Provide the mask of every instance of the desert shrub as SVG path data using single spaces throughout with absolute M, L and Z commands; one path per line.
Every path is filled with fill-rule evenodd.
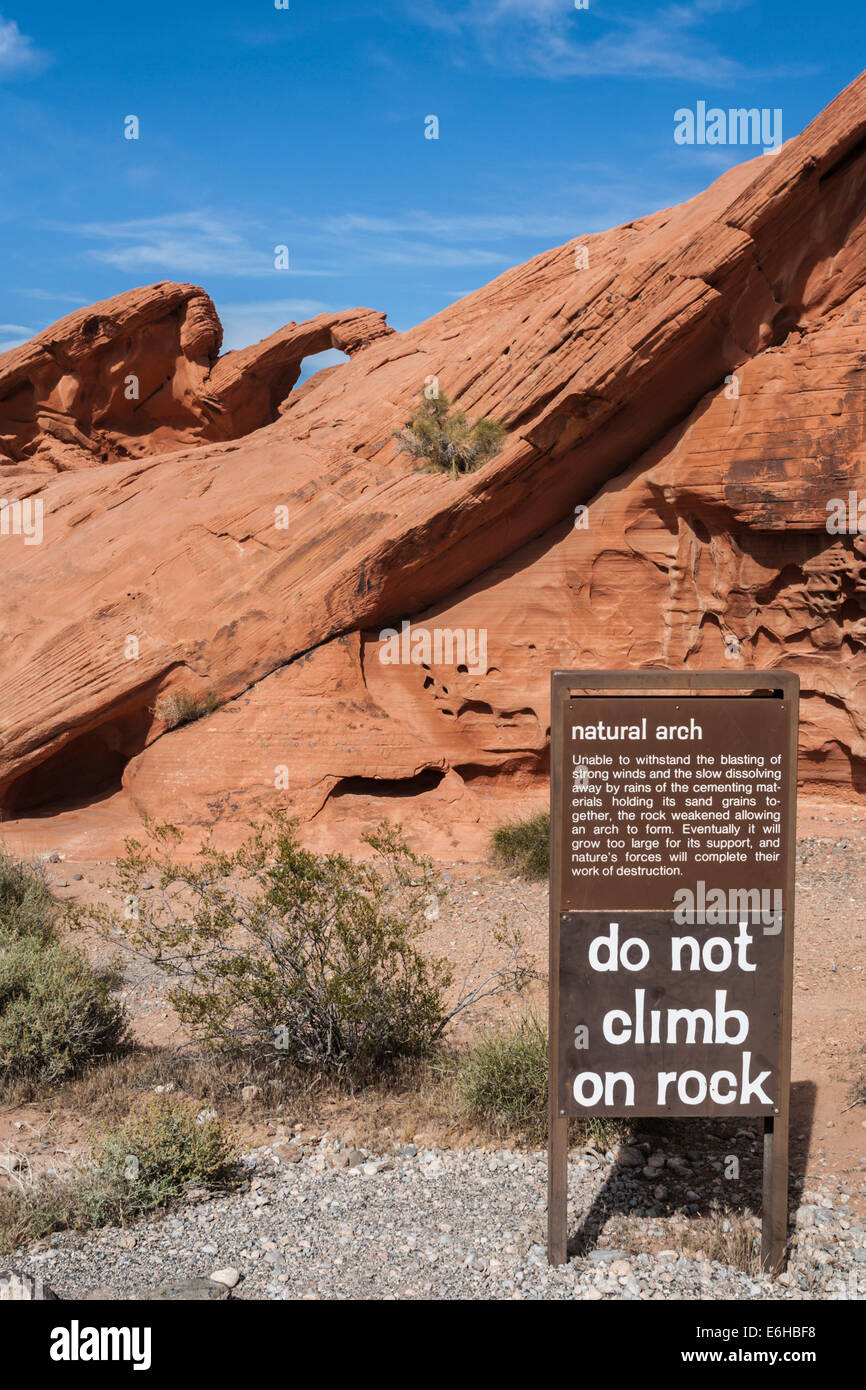
M 703 1259 L 716 1261 L 744 1271 L 757 1278 L 762 1273 L 760 1224 L 747 1207 L 742 1213 L 728 1209 L 713 1213 L 706 1219 L 697 1221 L 689 1232 L 689 1243 Z
M 663 1248 L 676 1248 L 684 1258 L 715 1261 L 743 1271 L 756 1278 L 761 1277 L 761 1224 L 748 1207 L 740 1211 L 720 1204 L 717 1199 L 711 1199 L 711 1210 L 685 1217 L 680 1213 L 657 1222 L 635 1221 L 634 1215 L 623 1211 L 610 1214 L 604 1224 L 605 1246 L 632 1254 L 648 1253 L 655 1255 Z
M 84 953 L 58 938 L 56 931 L 57 906 L 38 867 L 16 863 L 4 855 L 0 860 L 0 1092 L 20 1083 L 30 1086 L 50 1084 L 105 1057 L 122 1045 L 126 1029 L 125 1010 L 113 993 L 121 981 L 115 964 L 96 969 Z
M 198 1108 L 168 1096 L 155 1097 L 140 1113 L 100 1136 L 89 1157 L 68 1179 L 43 1179 L 0 1194 L 0 1253 L 61 1230 L 81 1230 L 132 1221 L 184 1198 L 192 1189 L 225 1191 L 241 1181 L 236 1136 L 216 1117 L 198 1119 Z
M 58 905 L 47 884 L 41 866 L 16 859 L 0 846 L 0 943 L 13 937 L 26 936 L 48 939 L 54 935 Z
M 457 1011 L 500 988 L 519 988 L 530 975 L 518 959 L 519 942 L 511 940 L 509 960 L 480 985 L 447 1003 L 453 973 L 446 959 L 425 955 L 419 944 L 428 927 L 429 909 L 444 893 L 430 862 L 409 851 L 397 828 L 383 825 L 365 840 L 378 856 L 375 862 L 356 862 L 338 853 L 317 855 L 300 847 L 291 820 L 276 814 L 234 854 L 222 854 L 205 845 L 195 866 L 172 858 L 180 836 L 170 827 L 154 828 L 156 851 L 130 841 L 117 869 L 124 893 L 138 900 L 139 920 L 130 931 L 129 944 L 175 980 L 169 996 L 189 1034 L 211 1048 L 256 1048 L 277 1067 L 283 1063 L 362 1077 L 399 1060 L 429 1054 Z M 82 908 L 81 920 L 109 931 L 118 921 L 105 908 Z M 143 878 L 160 878 L 156 893 L 141 892 Z
M 83 953 L 59 941 L 44 941 L 33 936 L 17 938 L 0 946 L 0 1087 L 20 1081 L 47 1085 L 116 1051 L 126 1030 L 123 1005 L 113 995 L 121 981 L 115 968 L 95 969 Z
M 515 1023 L 488 1030 L 477 1039 L 459 1065 L 456 1087 L 459 1100 L 468 1119 L 498 1138 L 509 1135 L 537 1145 L 545 1142 L 548 1128 L 548 1079 L 549 1056 L 546 1024 L 531 1012 Z M 598 1147 L 602 1150 L 622 1138 L 623 1121 L 591 1116 L 573 1120 L 569 1124 L 570 1142 Z
M 128 1217 L 142 1215 L 183 1196 L 189 1188 L 224 1188 L 235 1184 L 238 1174 L 238 1153 L 235 1138 L 218 1117 L 169 1095 L 155 1096 L 140 1113 L 106 1134 L 93 1149 L 91 1178 L 97 1191 L 105 1190 Z
M 529 1140 L 541 1141 L 547 1132 L 548 1062 L 548 1043 L 546 1029 L 535 1015 L 526 1015 L 516 1024 L 486 1032 L 475 1042 L 461 1066 L 458 1081 L 458 1091 L 469 1118 L 481 1127 L 499 1135 L 511 1133 Z
M 157 720 L 164 724 L 167 729 L 172 729 L 195 721 L 210 714 L 219 707 L 220 702 L 216 695 L 211 692 L 199 695 L 186 691 L 168 693 L 159 697 L 152 708 L 152 712 Z
M 442 391 L 430 399 L 422 389 L 420 406 L 402 430 L 395 433 L 400 451 L 425 461 L 429 471 L 449 472 L 455 480 L 459 473 L 473 472 L 500 452 L 508 432 L 500 422 L 485 417 L 471 422 L 462 410 L 452 410 L 451 400 Z
M 493 831 L 490 843 L 490 855 L 495 863 L 528 879 L 542 879 L 547 877 L 549 872 L 549 851 L 550 819 L 549 812 L 544 811 L 521 820 L 501 825 Z

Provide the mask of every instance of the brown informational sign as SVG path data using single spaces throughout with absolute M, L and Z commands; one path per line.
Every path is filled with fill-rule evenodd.
M 561 909 L 674 910 L 674 889 L 703 882 L 723 891 L 743 889 L 783 891 L 785 869 L 781 827 L 789 769 L 786 765 L 787 710 L 782 699 L 715 698 L 698 696 L 684 699 L 652 698 L 570 699 L 561 704 L 561 737 L 568 777 L 563 782 L 560 827 L 570 846 L 562 856 Z
M 565 1257 L 564 1181 L 569 1116 L 763 1116 L 765 1131 L 764 1263 L 777 1269 L 784 1260 L 787 1204 L 787 1150 L 796 791 L 797 678 L 786 672 L 641 673 L 560 672 L 553 675 L 551 727 L 551 1135 L 550 1254 L 555 1263 Z

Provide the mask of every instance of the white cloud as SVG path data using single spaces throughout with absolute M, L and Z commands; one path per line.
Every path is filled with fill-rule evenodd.
M 45 65 L 48 57 L 35 47 L 31 39 L 22 33 L 14 20 L 6 20 L 0 15 L 0 77 L 21 75 L 38 71 Z
M 420 210 L 389 216 L 380 216 L 351 213 L 334 216 L 310 229 L 319 244 L 329 244 L 332 259 L 344 271 L 374 265 L 461 266 L 487 266 L 498 267 L 511 261 L 511 257 L 483 246 L 464 244 L 472 239 L 497 239 L 510 235 L 529 234 L 519 218 L 488 216 L 440 217 Z M 546 235 L 550 230 L 549 224 L 541 235 Z
M 130 273 L 153 271 L 174 277 L 220 275 L 236 277 L 252 277 L 282 274 L 324 275 L 332 272 L 295 267 L 290 245 L 290 270 L 275 271 L 275 246 L 288 244 L 279 229 L 234 225 L 224 217 L 206 210 L 195 210 L 118 222 L 98 222 L 83 224 L 73 229 L 80 237 L 98 243 L 87 253 L 89 258 Z
M 93 302 L 85 297 L 70 294 L 38 289 L 23 289 L 18 292 L 23 296 L 35 300 L 53 303 L 65 303 L 82 306 Z
M 365 260 L 386 264 L 457 267 L 464 266 L 497 266 L 511 263 L 513 257 L 476 247 L 445 246 L 420 240 L 394 240 L 382 241 L 366 247 Z
M 368 265 L 471 266 L 502 266 L 513 258 L 480 246 L 459 244 L 469 237 L 502 237 L 522 232 L 557 236 L 550 223 L 541 230 L 544 219 L 534 219 L 534 227 L 521 218 L 472 217 L 447 219 L 419 213 L 389 219 L 349 215 L 322 221 L 294 218 L 276 231 L 259 223 L 235 221 L 209 210 L 195 210 L 114 222 L 90 222 L 66 229 L 91 245 L 84 252 L 86 259 L 115 267 L 128 275 L 204 281 L 209 277 L 260 278 L 283 275 L 329 277 L 344 275 Z M 277 272 L 274 267 L 275 245 L 289 246 L 290 270 Z
M 25 326 L 14 324 L 0 324 L 0 352 L 5 352 L 19 346 L 32 338 L 38 330 Z
M 575 234 L 573 224 L 569 218 L 562 216 L 495 214 L 464 215 L 445 217 L 420 211 L 413 211 L 397 217 L 373 217 L 348 213 L 325 222 L 325 230 L 340 235 L 358 232 L 381 236 L 410 233 L 441 238 L 446 241 L 460 241 L 471 238 L 485 237 L 493 240 L 516 237 L 548 237 L 553 241 L 560 237 L 567 239 Z
M 452 0 L 413 0 L 409 11 L 419 23 L 475 42 L 483 58 L 489 63 L 550 78 L 614 76 L 645 78 L 684 78 L 718 86 L 746 72 L 743 62 L 724 55 L 701 28 L 712 15 L 742 8 L 750 0 L 693 0 L 689 3 L 636 4 L 629 11 L 621 5 L 577 11 L 568 0 L 470 0 L 455 11 Z

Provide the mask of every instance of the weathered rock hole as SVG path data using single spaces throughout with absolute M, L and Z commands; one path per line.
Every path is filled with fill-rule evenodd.
M 360 776 L 344 778 L 334 786 L 330 794 L 329 801 L 347 796 L 373 796 L 383 798 L 402 798 L 410 796 L 422 795 L 436 789 L 445 778 L 445 771 L 440 768 L 427 768 L 411 777 L 402 779 L 382 779 Z

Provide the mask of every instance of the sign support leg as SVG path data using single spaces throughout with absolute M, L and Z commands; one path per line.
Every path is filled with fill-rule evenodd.
M 761 1261 L 763 1272 L 776 1275 L 785 1267 L 787 1249 L 788 1195 L 788 1095 L 782 1095 L 779 1116 L 766 1118 L 764 1122 L 763 1185 Z
M 555 1088 L 551 1085 L 552 1102 L 549 1123 L 548 1164 L 548 1258 L 551 1265 L 561 1265 L 567 1262 L 567 1176 L 568 1154 L 568 1118 L 554 1114 Z

